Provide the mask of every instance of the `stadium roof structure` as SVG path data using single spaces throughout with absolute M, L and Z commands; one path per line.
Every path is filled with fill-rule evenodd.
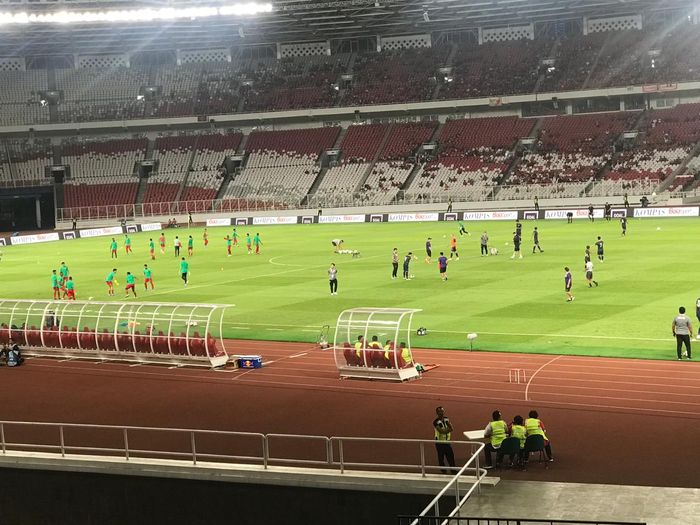
M 691 12 L 695 5 L 695 0 L 531 0 L 349 0 L 327 1 L 301 0 L 272 0 L 273 12 L 246 17 L 231 16 L 151 22 L 0 25 L 0 56 L 27 56 L 87 53 L 121 53 L 139 51 L 161 51 L 179 49 L 199 49 L 269 43 L 332 40 L 347 38 L 441 32 L 542 22 L 639 13 L 647 17 L 671 10 Z M 60 0 L 53 2 L 30 0 L 0 0 L 0 12 L 44 13 L 58 11 L 97 11 L 111 9 L 217 6 L 229 4 L 218 1 L 192 0 Z

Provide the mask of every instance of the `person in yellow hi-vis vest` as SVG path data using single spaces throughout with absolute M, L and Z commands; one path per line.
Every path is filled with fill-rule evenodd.
M 441 405 L 436 408 L 437 417 L 433 422 L 435 442 L 439 466 L 445 467 L 445 459 L 452 468 L 448 469 L 440 468 L 443 474 L 457 473 L 456 465 L 453 450 L 450 442 L 453 429 L 450 420 L 446 417 L 444 409 Z
M 529 412 L 528 417 L 525 421 L 526 434 L 527 436 L 534 435 L 542 435 L 545 443 L 545 453 L 549 462 L 554 462 L 550 442 L 546 436 L 544 423 L 539 419 L 537 411 L 533 410 Z
M 519 439 L 520 447 L 520 452 L 518 456 L 518 463 L 522 463 L 523 459 L 524 452 L 524 448 L 527 435 L 526 430 L 522 416 L 516 415 L 514 418 L 510 428 L 510 433 L 511 437 L 515 437 Z
M 484 435 L 489 441 L 484 448 L 485 458 L 485 467 L 483 468 L 489 469 L 493 468 L 492 457 L 492 453 L 497 452 L 500 447 L 502 442 L 508 437 L 509 431 L 507 424 L 502 419 L 500 411 L 496 410 L 492 414 L 492 421 L 486 426 Z
M 364 346 L 364 339 L 362 335 L 359 335 L 355 344 L 355 350 L 356 356 L 358 360 L 362 360 L 362 350 Z

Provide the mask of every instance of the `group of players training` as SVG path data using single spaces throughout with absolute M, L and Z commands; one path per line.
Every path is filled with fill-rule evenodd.
M 58 271 L 52 270 L 51 281 L 54 300 L 76 300 L 75 283 L 66 263 L 62 261 Z M 253 238 L 246 232 L 245 239 L 248 254 L 259 254 L 262 242 L 257 232 Z M 108 292 L 108 296 L 115 296 L 115 286 L 120 286 L 116 278 L 117 268 L 112 268 L 105 278 L 105 282 Z M 136 289 L 136 277 L 127 270 L 125 280 L 125 289 L 126 297 L 137 296 Z M 153 272 L 147 263 L 143 265 L 144 290 L 154 289 Z M 189 282 L 189 262 L 182 255 L 179 266 L 179 274 L 186 287 Z M 234 227 L 232 234 L 225 237 L 228 257 L 232 256 L 232 246 L 237 246 L 239 235 Z M 179 258 L 183 242 L 176 235 L 173 241 L 174 256 Z M 110 244 L 111 259 L 118 259 L 118 245 L 116 238 L 112 238 Z M 126 255 L 132 254 L 132 240 L 126 233 L 123 246 Z M 194 239 L 190 234 L 187 239 L 187 254 L 190 258 L 194 252 Z M 151 237 L 148 242 L 150 260 L 156 260 L 155 243 Z M 166 240 L 165 233 L 161 232 L 159 239 L 160 253 L 164 256 L 166 248 Z M 209 237 L 206 227 L 202 238 L 205 249 L 209 244 Z

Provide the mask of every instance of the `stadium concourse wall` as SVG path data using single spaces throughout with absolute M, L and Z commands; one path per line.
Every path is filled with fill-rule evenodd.
M 425 211 L 403 211 L 367 213 L 317 214 L 275 214 L 268 212 L 263 215 L 238 215 L 226 217 L 209 217 L 199 224 L 211 227 L 306 224 L 383 223 L 457 221 L 492 221 L 496 220 L 513 221 L 517 219 L 528 220 L 559 220 L 566 219 L 569 212 L 574 219 L 588 219 L 588 209 L 579 205 L 565 208 L 533 209 L 490 209 L 451 212 Z M 162 230 L 165 225 L 161 222 L 145 222 L 115 226 L 98 227 L 72 230 L 65 230 L 24 235 L 0 236 L 0 246 L 18 245 L 96 237 Z M 629 207 L 616 206 L 612 207 L 612 217 L 657 218 L 700 217 L 700 206 L 678 206 Z M 599 206 L 593 211 L 596 218 L 603 218 L 603 209 Z

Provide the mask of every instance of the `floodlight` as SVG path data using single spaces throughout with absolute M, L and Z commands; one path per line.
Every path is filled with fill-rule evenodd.
M 0 25 L 37 23 L 54 24 L 103 22 L 138 22 L 160 20 L 190 19 L 205 18 L 217 16 L 250 16 L 263 13 L 270 13 L 273 9 L 272 4 L 250 2 L 214 7 L 165 8 L 151 8 L 124 10 L 85 11 L 63 11 L 38 13 L 16 12 L 0 12 Z

